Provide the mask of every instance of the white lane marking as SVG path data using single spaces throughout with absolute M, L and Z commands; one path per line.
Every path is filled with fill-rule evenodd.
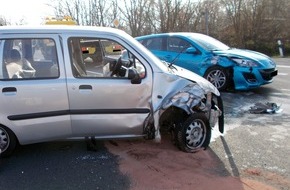
M 278 71 L 278 75 L 285 76 L 289 75 L 287 74 L 289 73 L 279 73 Z
M 281 68 L 287 68 L 285 69 L 289 68 L 290 70 L 290 66 L 286 65 L 276 65 L 276 67 Z M 278 72 L 278 75 L 283 76 L 288 76 L 289 74 L 288 73 Z
M 276 65 L 276 67 L 283 68 L 289 68 L 290 70 L 290 66 L 284 65 Z

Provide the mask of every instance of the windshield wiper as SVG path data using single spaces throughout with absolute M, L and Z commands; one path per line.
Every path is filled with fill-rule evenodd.
M 177 68 L 170 63 L 164 60 L 160 60 L 164 63 L 164 65 L 165 63 L 168 68 L 177 70 Z
M 169 68 L 177 70 L 178 69 L 174 66 L 172 65 L 174 64 L 169 63 L 168 66 Z

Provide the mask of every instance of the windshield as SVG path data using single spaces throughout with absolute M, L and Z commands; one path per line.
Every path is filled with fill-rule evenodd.
M 200 34 L 190 34 L 192 35 L 187 36 L 198 44 L 205 49 L 209 51 L 217 51 L 226 50 L 230 49 L 230 47 L 221 42 L 216 39 L 206 35 Z

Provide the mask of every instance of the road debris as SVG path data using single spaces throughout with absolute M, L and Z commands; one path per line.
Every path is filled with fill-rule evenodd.
M 269 113 L 267 114 L 281 113 L 282 111 L 281 106 L 279 106 L 275 103 L 269 102 L 264 103 L 258 102 L 257 104 L 256 102 L 254 106 L 250 107 L 249 112 L 254 114 L 258 114 Z

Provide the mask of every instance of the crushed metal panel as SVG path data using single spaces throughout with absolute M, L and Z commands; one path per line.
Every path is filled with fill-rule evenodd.
M 166 109 L 172 106 L 180 107 L 181 108 L 187 112 L 187 114 L 193 113 L 192 109 L 190 109 L 200 103 L 203 98 L 205 98 L 204 92 L 198 84 L 194 83 L 193 83 L 186 86 L 175 94 L 173 97 L 168 99 L 163 103 L 162 108 L 162 109 Z
M 218 96 L 220 95 L 218 90 L 209 82 L 203 78 L 189 71 L 182 69 L 177 71 L 181 72 L 176 75 L 165 73 L 155 73 L 154 77 L 155 81 L 153 87 L 152 102 L 155 132 L 155 141 L 159 142 L 161 141 L 161 137 L 159 129 L 159 118 L 165 109 L 171 106 L 175 106 L 185 110 L 188 114 L 193 113 L 191 108 L 199 104 L 201 109 L 206 109 L 206 105 L 200 101 L 204 99 L 206 94 L 214 93 Z

